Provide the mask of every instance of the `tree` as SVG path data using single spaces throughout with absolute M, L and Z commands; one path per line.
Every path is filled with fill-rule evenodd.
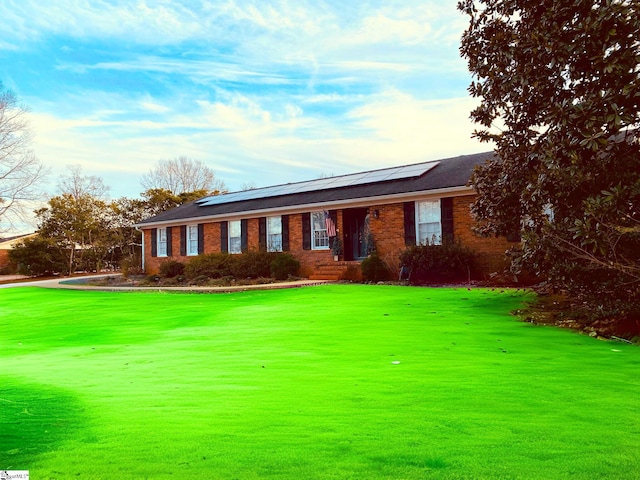
M 67 252 L 69 274 L 73 273 L 77 267 L 87 270 L 100 270 L 106 257 L 114 243 L 108 206 L 105 202 L 87 194 L 82 195 L 76 199 L 72 194 L 67 193 L 51 198 L 48 202 L 48 206 L 35 211 L 39 222 L 38 231 L 41 236 L 55 240 L 56 244 Z
M 640 119 L 640 2 L 619 0 L 543 0 L 536 2 L 521 0 L 465 0 L 458 3 L 458 8 L 470 17 L 470 26 L 462 36 L 461 51 L 474 78 L 469 88 L 471 95 L 481 99 L 481 105 L 471 113 L 471 118 L 483 127 L 474 134 L 482 141 L 495 143 L 496 156 L 475 172 L 471 184 L 479 194 L 471 210 L 481 222 L 480 231 L 486 234 L 504 235 L 520 232 L 523 246 L 514 255 L 515 264 L 532 268 L 590 305 L 591 311 L 626 319 L 640 312 L 640 153 L 639 128 Z
M 150 172 L 142 177 L 141 184 L 146 190 L 159 189 L 167 190 L 175 195 L 185 192 L 204 191 L 208 194 L 216 194 L 225 193 L 226 189 L 224 182 L 216 178 L 215 173 L 201 161 L 182 156 L 172 160 L 163 160 L 159 161 L 157 166 L 149 171 Z
M 28 109 L 20 103 L 15 93 L 10 90 L 6 90 L 0 81 L 0 226 L 12 227 L 15 221 L 23 220 L 28 209 L 29 203 L 40 199 L 42 195 L 39 189 L 48 172 L 36 157 L 31 149 L 31 134 L 27 117 Z
M 200 190 L 189 192 L 183 192 L 179 194 L 173 194 L 170 190 L 161 188 L 154 188 L 146 191 L 141 194 L 143 199 L 145 214 L 143 218 L 147 218 L 189 202 L 194 201 L 208 195 L 210 193 L 205 190 Z
M 95 176 L 83 175 L 82 168 L 79 164 L 67 166 L 68 174 L 61 176 L 58 182 L 58 191 L 62 194 L 69 194 L 78 199 L 85 195 L 89 195 L 98 199 L 104 199 L 109 191 L 109 187 L 105 185 L 101 177 Z

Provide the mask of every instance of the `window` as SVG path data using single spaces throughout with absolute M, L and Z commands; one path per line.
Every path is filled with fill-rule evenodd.
M 198 255 L 198 225 L 187 225 L 187 255 Z
M 235 221 L 228 221 L 228 246 L 229 244 L 228 252 L 232 254 L 237 254 L 242 253 L 242 234 L 241 223 L 240 219 Z
M 325 250 L 329 248 L 329 237 L 327 233 L 325 218 L 324 212 L 320 211 L 311 213 L 311 228 L 312 242 L 311 246 L 313 250 Z
M 157 228 L 157 256 L 167 256 L 167 232 L 166 228 Z
M 282 222 L 280 216 L 276 216 L 274 217 L 267 217 L 267 251 L 272 252 L 282 252 Z
M 424 201 L 416 202 L 416 223 L 417 243 L 422 245 L 427 244 L 441 244 L 442 237 L 440 200 Z

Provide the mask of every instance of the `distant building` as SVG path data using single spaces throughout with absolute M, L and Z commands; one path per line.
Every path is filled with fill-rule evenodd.
M 0 271 L 1 271 L 10 265 L 9 256 L 9 251 L 17 244 L 23 241 L 23 240 L 35 237 L 38 234 L 34 233 L 30 233 L 4 238 L 0 238 Z

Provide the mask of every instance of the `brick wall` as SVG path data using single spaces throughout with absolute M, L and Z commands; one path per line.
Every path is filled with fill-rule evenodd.
M 299 261 L 301 266 L 299 274 L 303 277 L 308 277 L 314 272 L 318 265 L 329 263 L 334 261 L 330 250 L 303 250 L 302 225 L 302 214 L 289 215 L 289 231 L 290 253 Z
M 479 255 L 476 260 L 477 270 L 474 275 L 482 280 L 494 272 L 502 273 L 507 265 L 505 261 L 505 252 L 516 244 L 507 241 L 504 237 L 495 238 L 481 237 L 473 232 L 474 221 L 470 214 L 470 206 L 474 197 L 473 195 L 468 195 L 453 198 L 454 222 L 454 237 L 473 250 Z
M 398 203 L 389 205 L 374 205 L 369 208 L 369 224 L 374 240 L 378 254 L 390 269 L 394 278 L 397 278 L 399 271 L 399 255 L 405 250 L 404 227 L 404 216 L 403 203 Z M 378 213 L 378 218 L 374 218 L 376 210 Z
M 221 251 L 221 232 L 220 223 L 210 223 L 204 225 L 204 254 L 216 253 Z M 173 252 L 179 251 L 174 249 Z
M 5 267 L 9 265 L 9 261 L 8 250 L 0 249 L 0 269 Z

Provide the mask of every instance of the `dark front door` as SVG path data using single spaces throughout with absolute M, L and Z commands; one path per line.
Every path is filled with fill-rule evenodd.
M 344 250 L 345 260 L 358 260 L 366 257 L 366 240 L 365 225 L 367 213 L 367 208 L 345 209 L 343 215 L 344 241 Z

